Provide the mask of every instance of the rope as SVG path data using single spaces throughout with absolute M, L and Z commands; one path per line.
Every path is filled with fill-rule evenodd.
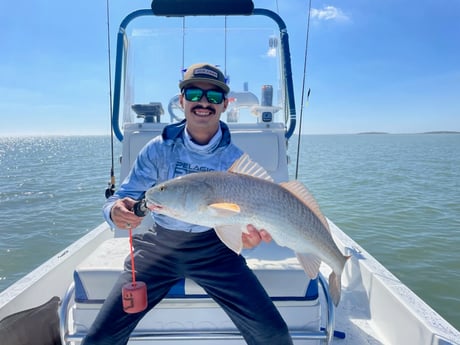
M 129 236 L 130 254 L 131 263 L 132 277 L 132 285 L 135 286 L 136 286 L 135 267 L 134 255 L 133 244 L 132 239 L 133 241 L 132 234 L 132 228 L 131 226 L 128 228 L 129 232 Z

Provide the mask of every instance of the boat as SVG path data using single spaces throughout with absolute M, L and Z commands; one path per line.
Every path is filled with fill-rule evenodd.
M 111 119 L 113 136 L 122 144 L 122 156 L 118 167 L 120 181 L 126 176 L 139 151 L 147 141 L 160 134 L 165 125 L 184 119 L 178 104 L 178 82 L 182 77 L 184 67 L 196 62 L 214 60 L 225 73 L 231 86 L 230 105 L 222 119 L 231 130 L 233 139 L 255 161 L 264 167 L 276 182 L 290 180 L 287 145 L 294 140 L 297 123 L 294 84 L 287 27 L 281 17 L 273 10 L 254 7 L 252 0 L 153 0 L 151 8 L 137 10 L 125 16 L 118 29 Z M 300 266 L 292 251 L 273 242 L 265 243 L 243 254 L 287 322 L 295 344 L 398 344 L 437 345 L 460 344 L 460 333 L 328 218 L 333 238 L 343 254 L 350 255 L 342 277 L 342 297 L 338 307 L 334 306 L 328 292 L 329 268 L 322 264 L 319 277 L 310 281 Z M 129 252 L 128 232 L 112 228 L 104 222 L 0 293 L 0 338 L 3 344 L 80 344 L 123 266 L 123 262 Z M 129 344 L 245 344 L 243 339 L 231 321 L 215 302 L 193 281 L 184 280 L 172 288 L 167 297 L 144 318 L 131 335 Z M 152 225 L 150 217 L 146 217 L 135 232 L 143 232 Z M 107 192 L 112 193 L 116 183 L 112 180 Z

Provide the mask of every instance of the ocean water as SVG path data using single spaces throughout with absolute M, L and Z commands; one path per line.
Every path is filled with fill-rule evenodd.
M 298 178 L 306 184 L 316 197 L 324 214 L 374 256 L 404 283 L 459 330 L 460 326 L 460 200 L 460 134 L 386 134 L 382 135 L 308 135 L 301 137 Z M 0 292 L 4 289 L 102 222 L 101 207 L 105 199 L 104 192 L 108 182 L 111 164 L 109 136 L 52 137 L 0 138 Z M 295 176 L 297 143 L 296 139 L 290 142 L 291 176 Z M 116 175 L 120 144 L 114 146 Z

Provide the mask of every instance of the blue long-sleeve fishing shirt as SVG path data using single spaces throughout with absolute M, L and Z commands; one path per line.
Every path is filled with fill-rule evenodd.
M 138 200 L 142 198 L 147 190 L 157 184 L 175 177 L 195 172 L 212 171 L 226 171 L 243 154 L 242 150 L 232 143 L 229 129 L 225 123 L 220 122 L 220 129 L 207 145 L 199 145 L 193 142 L 186 129 L 186 120 L 179 123 L 166 126 L 161 134 L 146 144 L 140 152 L 130 172 L 113 196 L 109 197 L 103 207 L 104 218 L 112 227 L 116 227 L 110 216 L 111 209 L 115 201 L 124 197 L 128 197 Z M 209 228 L 184 222 L 170 217 L 152 212 L 153 220 L 164 228 L 192 232 L 200 232 L 209 230 Z

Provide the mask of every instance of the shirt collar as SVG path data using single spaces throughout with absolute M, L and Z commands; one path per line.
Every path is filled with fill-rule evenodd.
M 213 136 L 207 145 L 201 145 L 195 142 L 189 133 L 186 126 L 183 133 L 183 137 L 185 146 L 189 149 L 196 152 L 203 153 L 209 153 L 214 151 L 219 145 L 221 141 L 222 137 L 222 131 L 220 127 L 221 126 L 219 126 L 218 130 L 214 136 Z

